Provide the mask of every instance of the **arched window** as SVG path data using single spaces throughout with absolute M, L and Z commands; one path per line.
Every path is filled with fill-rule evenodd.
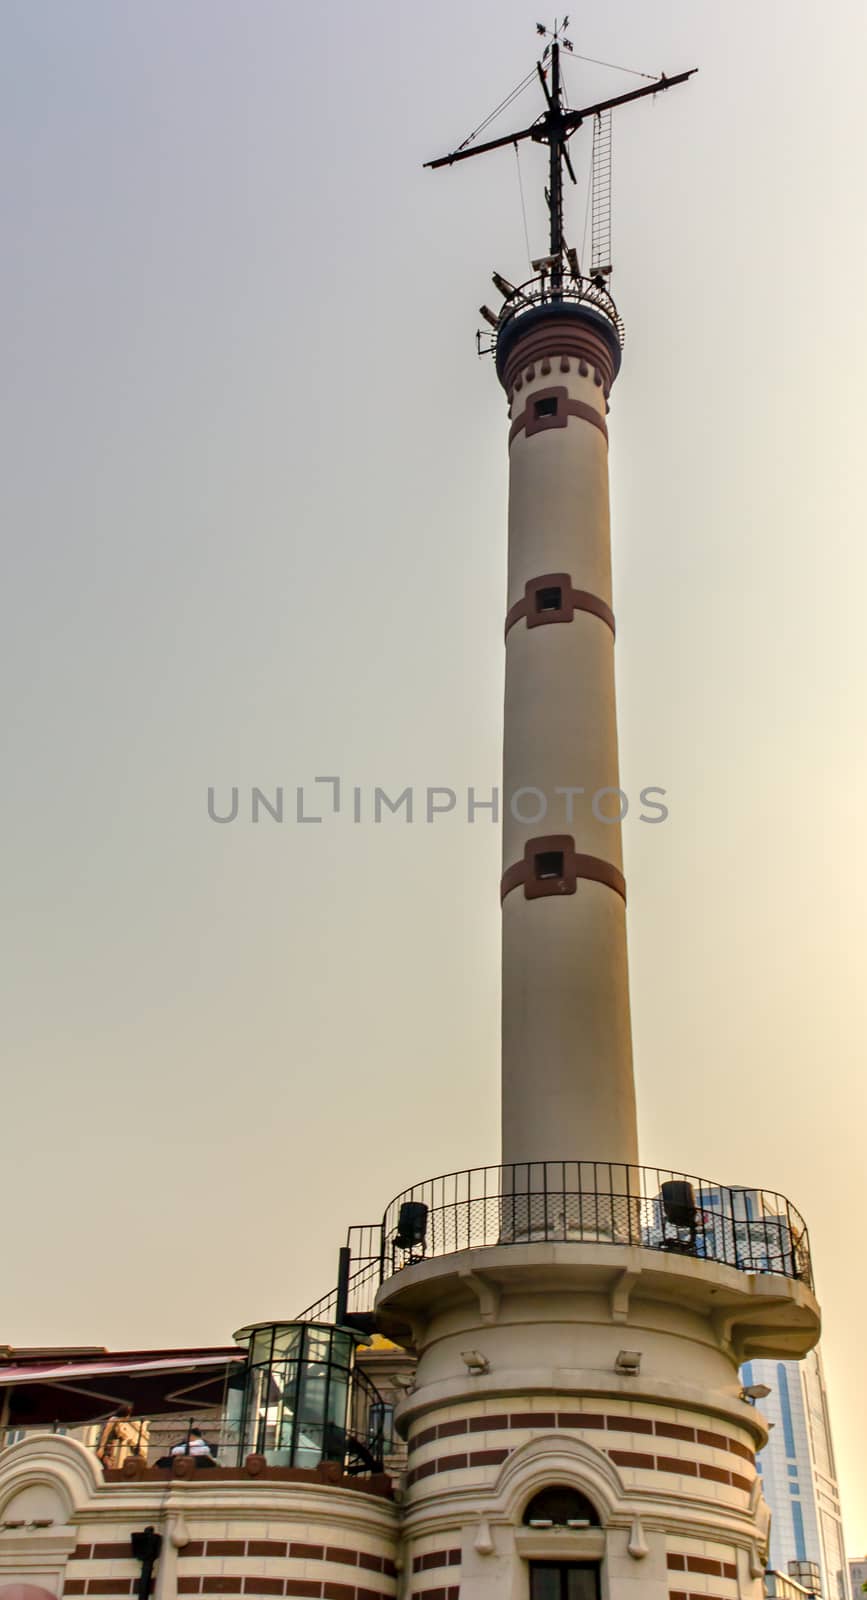
M 531 1499 L 524 1512 L 523 1521 L 525 1525 L 540 1527 L 598 1527 L 600 1523 L 598 1512 L 588 1498 L 579 1491 L 566 1485 L 554 1485 L 541 1490 Z

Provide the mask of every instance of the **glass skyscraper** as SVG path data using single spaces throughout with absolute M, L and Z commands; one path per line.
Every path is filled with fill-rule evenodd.
M 824 1600 L 848 1600 L 848 1576 L 826 1391 L 820 1353 L 817 1348 L 802 1361 L 753 1360 L 741 1368 L 744 1385 L 766 1384 L 772 1392 L 758 1404 L 773 1425 L 768 1444 L 757 1461 L 765 1495 L 772 1512 L 770 1565 L 786 1574 L 790 1562 L 815 1562 L 820 1570 Z

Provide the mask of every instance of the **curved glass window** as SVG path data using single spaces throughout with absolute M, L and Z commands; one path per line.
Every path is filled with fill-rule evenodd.
M 354 1351 L 359 1339 L 352 1331 L 326 1324 L 271 1324 L 243 1330 L 235 1337 L 248 1343 L 249 1357 L 239 1423 L 240 1455 L 259 1454 L 272 1466 L 313 1468 L 323 1461 L 334 1461 L 350 1472 L 376 1471 L 381 1467 L 382 1401 L 376 1390 L 354 1366 Z

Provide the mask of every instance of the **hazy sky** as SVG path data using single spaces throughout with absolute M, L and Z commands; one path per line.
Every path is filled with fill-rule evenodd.
M 520 0 L 305 5 L 291 0 L 2 0 L 0 147 L 4 609 L 4 1211 L 2 1341 L 143 1345 L 226 1340 L 244 1322 L 293 1313 L 331 1285 L 346 1225 L 377 1219 L 390 1197 L 420 1177 L 498 1159 L 499 845 L 490 822 L 370 820 L 373 785 L 491 789 L 500 764 L 507 467 L 504 398 L 472 340 L 492 271 L 529 276 L 514 152 L 432 175 L 420 163 L 459 142 L 533 65 L 538 7 Z M 634 1034 L 644 1160 L 787 1193 L 808 1219 L 825 1319 L 824 1348 L 851 1553 L 867 1548 L 864 1206 L 867 863 L 865 452 L 865 7 L 843 0 L 820 13 L 804 0 L 614 0 L 572 13 L 576 49 L 648 72 L 702 68 L 690 85 L 615 117 L 614 288 L 629 331 L 610 421 L 623 788 L 666 787 L 672 812 L 664 827 L 625 822 Z M 295 822 L 295 787 L 339 775 L 346 804 L 320 825 Z M 566 67 L 573 104 L 638 82 L 576 61 Z M 533 255 L 543 250 L 541 152 L 522 156 Z M 286 788 L 287 821 L 250 823 L 251 786 Z M 208 821 L 207 789 L 241 788 L 241 817 L 230 827 Z M 569 193 L 571 237 L 583 234 L 584 188 Z M 532 88 L 513 110 L 519 126 L 541 109 Z

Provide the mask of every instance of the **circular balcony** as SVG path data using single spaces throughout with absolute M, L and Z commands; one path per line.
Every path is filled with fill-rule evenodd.
M 530 280 L 517 287 L 505 298 L 498 317 L 497 336 L 508 326 L 541 307 L 549 307 L 555 310 L 580 306 L 604 319 L 614 331 L 621 350 L 625 341 L 625 324 L 602 276 L 588 277 L 564 274 L 561 284 L 554 286 L 549 273 Z
M 522 1296 L 533 1295 L 538 1324 L 597 1323 L 592 1338 L 602 1342 L 589 1366 L 607 1370 L 623 1341 L 623 1327 L 634 1315 L 646 1334 L 647 1372 L 642 1381 L 677 1405 L 690 1386 L 702 1388 L 701 1366 L 709 1341 L 722 1358 L 721 1372 L 753 1356 L 800 1359 L 818 1339 L 821 1315 L 813 1293 L 809 1242 L 803 1219 L 786 1198 L 764 1190 L 724 1185 L 669 1170 L 589 1161 L 552 1161 L 473 1169 L 420 1183 L 394 1199 L 383 1218 L 381 1261 L 367 1268 L 378 1275 L 375 1303 L 376 1325 L 393 1339 L 422 1351 L 450 1328 L 471 1345 L 482 1323 L 499 1374 L 516 1367 L 506 1328 L 521 1319 Z M 672 1317 L 680 1330 L 682 1348 L 676 1371 L 670 1362 Z M 515 1383 L 546 1386 L 538 1374 L 531 1380 L 522 1363 Z M 562 1349 L 552 1365 L 558 1368 L 573 1364 L 568 1351 Z M 362 1269 L 350 1286 L 370 1294 Z M 588 1371 L 581 1380 L 593 1388 L 600 1380 Z M 690 1346 L 692 1369 L 682 1353 Z
M 507 372 L 512 352 L 525 335 L 536 335 L 552 323 L 561 329 L 564 323 L 578 324 L 590 337 L 590 348 L 608 350 L 604 360 L 609 370 L 609 383 L 619 370 L 626 329 L 603 277 L 589 278 L 564 274 L 561 283 L 553 284 L 550 276 L 545 274 L 513 289 L 504 282 L 504 287 L 510 288 L 496 317 L 484 307 L 482 311 L 494 329 L 486 346 L 480 333 L 478 337 L 479 353 L 493 353 L 501 382 Z
M 726 1185 L 667 1169 L 587 1161 L 556 1161 L 476 1168 L 426 1180 L 394 1198 L 380 1223 L 350 1229 L 339 1287 L 300 1314 L 297 1321 L 332 1322 L 367 1332 L 377 1328 L 401 1342 L 417 1317 L 429 1318 L 431 1307 L 477 1291 L 468 1287 L 486 1280 L 495 1296 L 530 1282 L 557 1292 L 619 1296 L 623 1283 L 634 1282 L 636 1297 L 677 1304 L 710 1319 L 715 1335 L 738 1361 L 757 1356 L 801 1358 L 816 1342 L 820 1327 L 807 1230 L 802 1217 L 785 1197 L 763 1189 Z
M 526 1163 L 502 1167 L 483 1167 L 430 1179 L 397 1196 L 387 1209 L 382 1224 L 381 1282 L 423 1259 L 494 1246 L 550 1244 L 629 1246 L 720 1264 L 748 1274 L 776 1274 L 813 1288 L 808 1232 L 801 1216 L 785 1197 L 760 1189 L 728 1186 L 669 1170 L 608 1163 L 574 1161 Z
M 621 354 L 625 336 L 624 324 L 603 277 L 587 278 L 566 276 L 556 285 L 547 273 L 515 288 L 502 280 L 505 299 L 496 315 L 485 307 L 480 310 L 493 329 L 486 344 L 483 334 L 478 334 L 478 354 L 494 354 L 497 376 L 507 390 L 513 385 L 515 357 L 519 367 L 525 354 L 550 355 L 553 346 L 563 355 L 574 354 L 604 376 L 606 396 L 621 366 Z

